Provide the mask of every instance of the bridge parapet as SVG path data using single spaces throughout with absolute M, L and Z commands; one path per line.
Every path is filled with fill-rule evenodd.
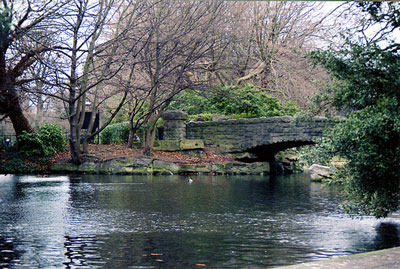
M 221 152 L 229 153 L 246 152 L 256 151 L 261 148 L 267 149 L 268 148 L 274 151 L 278 151 L 285 148 L 308 144 L 314 144 L 315 138 L 323 136 L 323 129 L 331 124 L 327 119 L 317 117 L 309 119 L 298 120 L 292 117 L 286 116 L 281 117 L 238 119 L 230 119 L 208 122 L 191 122 L 186 124 L 186 139 L 203 139 L 205 146 L 219 148 Z

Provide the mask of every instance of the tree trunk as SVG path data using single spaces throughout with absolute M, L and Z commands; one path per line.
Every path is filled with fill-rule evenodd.
M 78 135 L 78 120 L 76 115 L 75 115 L 71 117 L 70 118 L 70 148 L 71 158 L 73 163 L 78 165 L 81 164 L 81 155 L 79 139 L 77 133 Z
M 38 126 L 42 125 L 44 120 L 43 119 L 44 106 L 43 95 L 43 83 L 41 82 L 36 82 L 37 96 L 37 102 L 36 113 L 36 117 L 35 122 L 36 126 Z
M 129 127 L 130 126 L 128 139 L 127 148 L 133 148 L 134 139 L 136 134 L 136 130 L 137 131 L 135 127 L 134 128 L 133 119 L 130 115 L 129 123 Z
M 137 134 L 136 134 L 141 125 L 139 122 L 140 119 L 137 120 L 135 124 L 134 123 L 135 115 L 136 115 L 138 110 L 136 108 L 138 107 L 132 108 L 132 106 L 130 102 L 129 104 L 129 127 L 130 127 L 128 139 L 127 148 L 133 148 L 133 144 L 136 139 L 134 138 L 138 138 Z
M 86 135 L 85 135 L 83 143 L 83 152 L 84 154 L 88 154 L 89 153 L 88 148 L 89 142 L 90 144 L 91 137 L 93 133 L 93 129 L 96 118 L 98 111 L 98 89 L 97 86 L 94 94 L 95 96 L 92 104 L 91 115 L 87 129 Z
M 23 131 L 30 132 L 34 131 L 29 122 L 23 113 L 20 103 L 19 97 L 14 88 L 4 84 L 0 82 L 0 114 L 8 115 L 13 125 L 14 130 L 17 135 L 21 135 Z
M 9 104 L 10 110 L 9 114 L 8 115 L 13 125 L 16 135 L 20 135 L 24 131 L 29 132 L 29 133 L 34 131 L 27 119 L 24 115 L 20 106 L 19 101 L 20 100 L 15 100 L 17 101 L 14 101 Z
M 151 155 L 151 151 L 153 147 L 155 135 L 155 129 L 156 123 L 158 119 L 158 114 L 157 116 L 156 112 L 157 111 L 153 112 L 149 119 L 148 124 L 148 128 L 146 131 L 145 140 L 143 144 L 144 152 L 145 155 L 149 156 Z
M 74 99 L 76 92 L 75 88 L 76 88 L 74 83 L 72 83 L 72 86 L 70 92 L 69 109 L 69 113 L 70 135 L 70 151 L 72 162 L 77 165 L 81 164 L 81 155 L 80 146 L 79 135 L 78 135 L 80 131 L 78 123 L 79 111 L 79 102 L 76 102 Z

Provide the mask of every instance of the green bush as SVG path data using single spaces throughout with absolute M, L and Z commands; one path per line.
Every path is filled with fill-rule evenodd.
M 0 163 L 0 173 L 8 173 L 13 174 L 18 173 L 27 174 L 38 173 L 42 173 L 46 171 L 49 164 L 50 164 L 49 157 L 43 157 L 37 158 L 36 156 L 30 157 L 22 156 L 22 154 L 12 153 L 11 154 L 7 154 L 7 158 Z
M 19 150 L 25 155 L 29 157 L 36 156 L 50 156 L 55 154 L 63 150 L 65 146 L 65 137 L 60 127 L 54 124 L 49 123 L 45 123 L 44 125 L 39 127 L 37 132 L 29 133 L 25 132 L 17 137 L 18 145 Z
M 0 164 L 0 173 L 8 174 L 24 174 L 43 173 L 47 171 L 49 166 L 51 163 L 51 156 L 36 156 L 38 155 L 30 156 L 26 156 L 25 152 L 21 152 L 19 148 L 16 144 L 15 146 L 8 147 L 6 151 L 1 153 Z
M 338 179 L 344 182 L 345 187 L 343 208 L 350 213 L 360 215 L 372 215 L 378 218 L 387 217 L 390 213 L 398 211 L 400 207 L 400 102 L 400 56 L 399 52 L 400 43 L 390 36 L 381 40 L 364 40 L 354 39 L 350 36 L 345 36 L 346 44 L 341 51 L 335 50 L 317 51 L 310 54 L 317 64 L 321 64 L 326 68 L 340 87 L 336 86 L 327 88 L 316 101 L 332 104 L 339 111 L 347 111 L 347 120 L 341 122 L 330 131 L 330 143 L 336 155 L 347 160 L 346 164 L 340 171 Z M 370 17 L 366 29 L 372 25 L 378 25 L 383 27 L 379 31 L 390 33 L 400 26 L 396 21 L 400 21 L 399 3 L 372 2 L 359 4 L 367 8 L 362 10 Z M 381 43 L 392 44 L 386 47 Z
M 215 112 L 216 111 L 211 111 L 211 108 L 208 99 L 195 93 L 194 91 L 190 90 L 186 90 L 176 96 L 175 97 L 169 106 L 169 109 L 174 110 L 179 110 L 184 111 L 190 115 L 194 115 L 211 112 Z
M 190 115 L 202 114 L 206 113 L 211 114 L 223 114 L 232 117 L 267 117 L 288 115 L 292 116 L 298 112 L 298 108 L 294 102 L 288 102 L 287 104 L 283 104 L 276 98 L 269 95 L 262 90 L 250 84 L 243 86 L 235 85 L 219 87 L 205 96 L 201 96 L 190 90 L 184 92 L 177 96 L 171 103 L 169 109 L 180 110 L 186 111 Z
M 41 126 L 40 125 L 38 134 L 41 141 L 44 146 L 44 155 L 47 156 L 53 155 L 64 150 L 65 146 L 65 143 L 66 139 L 61 128 L 57 125 L 49 123 L 43 123 L 45 124 Z
M 113 124 L 106 127 L 100 134 L 101 143 L 103 144 L 120 143 L 127 143 L 128 141 L 129 135 L 129 131 L 130 127 L 129 126 L 129 122 L 123 122 L 121 123 Z
M 17 137 L 18 145 L 19 148 L 21 152 L 22 152 L 27 156 L 35 156 L 35 155 L 39 156 L 44 155 L 43 151 L 43 146 L 41 141 L 37 132 L 27 133 L 25 130 L 22 134 Z
M 331 139 L 327 137 L 323 137 L 316 139 L 316 145 L 310 146 L 303 146 L 299 148 L 299 161 L 301 165 L 306 166 L 310 166 L 313 164 L 319 164 L 328 166 L 331 165 L 331 161 L 335 154 L 333 146 L 331 143 Z
M 214 117 L 221 115 L 219 114 L 203 113 L 199 113 L 201 114 L 189 115 L 189 120 L 191 121 L 195 121 L 199 119 L 200 118 L 204 121 L 211 121 L 215 118 Z
M 287 104 L 283 104 L 276 98 L 269 95 L 262 90 L 250 84 L 243 87 L 236 85 L 224 87 L 220 88 L 220 94 L 214 96 L 211 101 L 217 111 L 227 115 L 242 115 L 246 117 L 267 117 L 288 115 L 293 116 L 298 110 L 297 106 L 292 101 Z

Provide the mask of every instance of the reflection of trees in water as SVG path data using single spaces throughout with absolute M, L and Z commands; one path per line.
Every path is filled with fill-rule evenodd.
M 375 239 L 375 243 L 376 249 L 382 249 L 400 246 L 400 239 L 399 230 L 400 226 L 399 224 L 389 223 L 380 223 L 375 229 L 377 234 Z
M 5 268 L 14 263 L 19 259 L 19 255 L 15 248 L 13 240 L 5 238 L 0 235 L 0 268 Z
M 215 244 L 215 242 L 221 242 L 228 239 L 218 233 L 208 234 L 192 234 L 176 232 L 156 232 L 154 233 L 137 234 L 129 233 L 113 233 L 106 235 L 65 236 L 65 255 L 68 261 L 63 263 L 68 268 L 73 268 L 81 266 L 88 266 L 114 268 L 125 268 L 129 266 L 147 266 L 157 268 L 192 268 L 201 263 L 207 263 L 207 261 L 220 262 L 228 262 L 231 258 L 231 252 L 222 244 Z
M 98 253 L 99 247 L 99 242 L 95 236 L 65 236 L 65 240 L 64 247 L 66 251 L 65 254 L 69 262 L 63 262 L 67 269 L 75 266 L 88 266 L 88 261 L 91 261 L 91 264 L 96 264 L 97 260 L 100 264 L 101 258 Z

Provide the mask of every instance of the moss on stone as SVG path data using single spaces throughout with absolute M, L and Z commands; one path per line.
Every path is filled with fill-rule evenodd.
M 79 170 L 79 166 L 74 165 L 71 163 L 54 163 L 49 169 L 50 171 L 55 172 L 78 172 Z
M 86 162 L 78 166 L 71 164 L 53 164 L 50 169 L 52 172 L 67 173 L 85 173 L 108 174 L 120 174 L 143 175 L 148 175 L 155 174 L 162 175 L 185 174 L 265 174 L 269 172 L 269 163 L 254 163 L 250 164 L 233 162 L 235 163 L 221 164 L 205 164 L 201 165 L 191 164 L 187 164 L 179 165 L 175 163 L 158 160 L 152 160 L 148 158 L 136 159 L 123 157 L 104 161 L 98 163 L 90 162 Z
M 172 174 L 176 174 L 179 173 L 180 169 L 180 167 L 174 163 L 157 160 L 154 160 L 152 164 L 152 167 L 153 171 L 161 171 L 168 172 Z
M 184 139 L 182 140 L 163 140 L 157 141 L 157 142 L 154 147 L 155 150 L 170 151 L 184 151 L 189 150 L 204 149 L 204 144 L 202 140 L 200 139 Z
M 202 140 L 200 139 L 185 139 L 180 141 L 180 150 L 189 150 L 200 149 L 204 149 L 204 144 Z
M 170 151 L 179 151 L 180 149 L 180 140 L 160 140 L 159 142 L 158 140 L 158 145 L 154 147 L 155 150 Z

